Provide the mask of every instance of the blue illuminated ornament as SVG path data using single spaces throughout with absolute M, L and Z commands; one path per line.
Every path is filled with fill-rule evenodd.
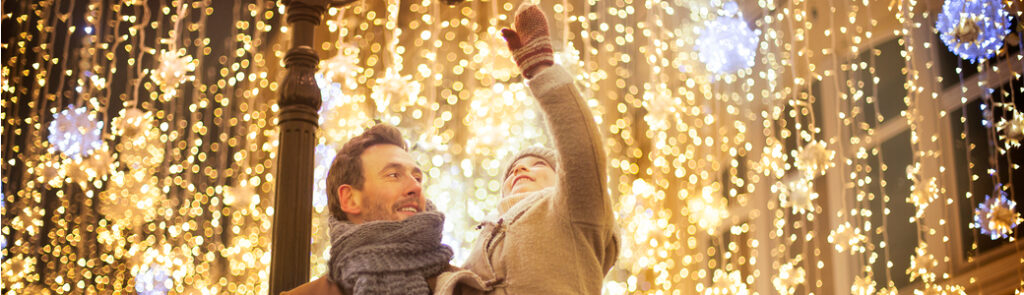
M 167 294 L 173 283 L 168 275 L 167 270 L 160 266 L 153 265 L 142 269 L 136 277 L 135 280 L 135 289 L 139 294 L 152 295 L 160 295 Z
M 1006 192 L 1000 189 L 997 193 L 998 196 L 994 198 L 986 195 L 986 200 L 975 209 L 974 223 L 970 224 L 972 228 L 979 228 L 982 235 L 989 235 L 992 240 L 1009 237 L 1013 233 L 1013 229 L 1020 223 L 1024 221 L 1019 214 L 1015 210 L 1016 203 L 1006 197 Z
M 103 127 L 103 122 L 97 121 L 94 114 L 88 112 L 86 107 L 77 108 L 72 104 L 59 113 L 54 115 L 54 119 L 50 124 L 48 128 L 49 131 L 48 140 L 55 148 L 69 157 L 77 160 L 88 155 L 94 150 L 102 147 L 102 140 L 101 135 Z
M 751 30 L 740 14 L 735 2 L 729 2 L 723 5 L 722 15 L 707 24 L 705 28 L 700 32 L 695 45 L 700 61 L 705 64 L 708 70 L 717 74 L 728 74 L 753 67 L 761 30 Z
M 1009 13 L 1005 10 L 1002 2 L 998 0 L 946 0 L 936 23 L 936 27 L 940 34 L 940 38 L 953 53 L 964 59 L 976 62 L 992 56 L 1003 46 L 1003 39 L 1010 31 L 1009 27 L 1010 19 Z

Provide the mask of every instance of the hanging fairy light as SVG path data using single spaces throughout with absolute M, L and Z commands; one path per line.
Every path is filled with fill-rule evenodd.
M 1010 31 L 1010 17 L 1008 12 L 1004 9 L 1003 2 L 998 0 L 946 0 L 938 17 L 936 27 L 940 34 L 940 38 L 950 51 L 962 58 L 974 62 L 988 58 L 995 54 L 1003 45 L 1003 39 Z
M 59 113 L 54 115 L 54 120 L 50 123 L 48 140 L 56 149 L 73 159 L 80 159 L 81 157 L 89 155 L 92 151 L 101 147 L 102 141 L 101 135 L 103 127 L 103 122 L 97 121 L 95 114 L 88 111 L 87 107 L 76 107 L 73 103 L 64 110 Z
M 739 11 L 737 3 L 731 1 L 724 4 L 716 19 L 707 23 L 704 29 L 700 31 L 695 47 L 700 61 L 704 63 L 707 69 L 716 74 L 728 74 L 753 67 L 761 30 L 751 30 Z
M 179 5 L 177 11 L 177 18 L 174 23 L 174 27 L 169 32 L 169 38 L 163 41 L 169 44 L 169 49 L 162 49 L 158 58 L 158 67 L 151 72 L 151 78 L 157 85 L 162 93 L 161 98 L 165 100 L 169 100 L 177 95 L 178 87 L 182 83 L 188 80 L 194 80 L 194 76 L 188 74 L 195 71 L 198 60 L 196 60 L 183 48 L 178 48 L 178 40 L 183 21 L 188 11 L 189 5 Z
M 1007 193 L 1001 189 L 998 189 L 997 196 L 993 197 L 986 195 L 985 202 L 981 203 L 975 210 L 974 221 L 971 225 L 972 228 L 979 228 L 981 233 L 988 236 L 993 240 L 1010 237 L 1017 225 L 1024 221 L 1021 217 L 1019 213 L 1015 211 L 1016 202 L 1007 198 Z

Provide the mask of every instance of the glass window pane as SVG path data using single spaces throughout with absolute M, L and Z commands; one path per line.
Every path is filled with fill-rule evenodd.
M 902 288 L 909 285 L 909 278 L 905 271 L 909 267 L 910 259 L 918 242 L 917 226 L 909 222 L 909 218 L 914 215 L 915 207 L 906 201 L 910 194 L 911 181 L 906 177 L 906 167 L 912 164 L 913 156 L 910 141 L 910 131 L 906 130 L 882 143 L 881 148 L 881 157 L 887 169 L 883 171 L 879 169 L 879 158 L 876 154 L 869 156 L 867 160 L 872 169 L 870 174 L 874 180 L 868 185 L 869 193 L 874 196 L 869 202 L 871 211 L 876 213 L 871 215 L 872 232 L 867 235 L 880 257 L 872 266 L 876 282 L 886 282 L 886 256 L 894 265 L 889 272 L 891 279 L 897 288 Z M 885 194 L 882 193 L 881 181 L 877 180 L 880 172 L 885 182 Z M 883 205 L 890 210 L 889 216 L 883 216 Z M 879 245 L 882 240 L 886 241 L 888 252 Z M 888 196 L 888 201 L 883 204 L 884 196 Z M 882 228 L 888 233 L 887 237 L 880 229 Z

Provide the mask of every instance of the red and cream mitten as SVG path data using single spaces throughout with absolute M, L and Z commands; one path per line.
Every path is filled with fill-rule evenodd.
M 506 40 L 513 57 L 524 76 L 528 79 L 532 78 L 543 65 L 549 66 L 554 64 L 553 49 L 547 20 L 541 9 L 535 5 L 529 4 L 520 7 L 519 11 L 516 13 L 514 22 L 515 30 L 506 28 L 502 30 L 502 35 Z

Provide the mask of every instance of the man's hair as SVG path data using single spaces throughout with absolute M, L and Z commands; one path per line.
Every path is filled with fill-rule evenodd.
M 362 164 L 360 157 L 367 148 L 380 144 L 389 144 L 397 146 L 407 151 L 407 146 L 399 130 L 391 125 L 379 124 L 368 129 L 361 134 L 349 140 L 337 154 L 332 163 L 327 176 L 327 189 L 329 210 L 333 217 L 342 220 L 347 220 L 346 213 L 342 211 L 338 197 L 338 188 L 343 185 L 349 185 L 362 191 L 365 180 Z

